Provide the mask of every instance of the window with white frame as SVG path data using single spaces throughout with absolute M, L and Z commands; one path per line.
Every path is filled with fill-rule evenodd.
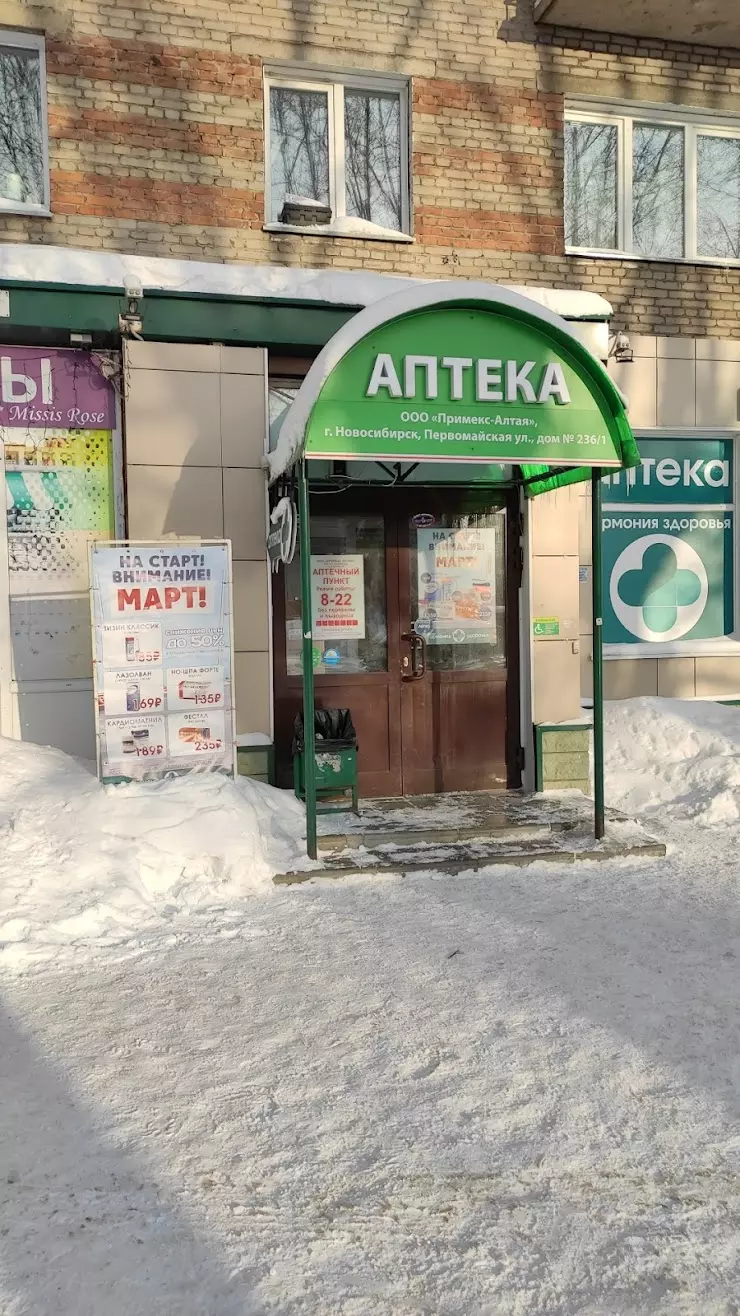
M 372 235 L 374 230 L 407 234 L 409 229 L 408 144 L 408 85 L 404 80 L 322 76 L 309 80 L 281 74 L 266 78 L 267 194 L 268 222 L 278 223 L 288 201 L 297 205 L 317 203 L 317 222 L 336 231 Z
M 740 261 L 740 120 L 717 120 L 710 116 L 675 110 L 584 106 L 566 110 L 565 139 L 565 219 L 566 247 L 572 251 L 624 254 L 652 258 L 720 261 Z
M 20 212 L 47 212 L 49 203 L 46 122 L 44 41 L 40 36 L 24 33 L 0 32 L 0 210 Z

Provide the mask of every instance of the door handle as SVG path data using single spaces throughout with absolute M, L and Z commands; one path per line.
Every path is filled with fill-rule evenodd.
M 408 657 L 404 656 L 402 664 L 405 680 L 409 681 L 422 679 L 426 672 L 426 642 L 423 637 L 414 632 L 402 634 L 401 639 L 411 645 L 411 670 L 408 674 L 409 661 Z

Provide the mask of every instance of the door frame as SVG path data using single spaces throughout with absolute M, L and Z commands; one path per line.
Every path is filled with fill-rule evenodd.
M 386 604 L 393 600 L 398 611 L 398 545 L 394 522 L 421 499 L 432 510 L 449 512 L 453 503 L 455 513 L 477 512 L 494 504 L 505 508 L 506 640 L 506 761 L 508 790 L 522 787 L 520 594 L 523 566 L 519 488 L 499 485 L 476 486 L 370 483 L 330 492 L 309 488 L 311 516 L 336 509 L 339 514 L 357 512 L 383 515 L 386 520 Z M 281 571 L 274 582 L 272 617 L 273 684 L 275 711 L 276 768 L 279 784 L 289 782 L 289 766 L 281 740 L 287 738 L 287 729 L 278 711 L 287 696 L 295 694 L 297 706 L 301 704 L 303 676 L 287 676 L 286 618 L 284 576 Z M 388 627 L 388 672 L 393 664 L 400 674 L 401 652 L 399 629 Z M 398 765 L 398 791 L 400 795 L 401 769 L 400 697 L 398 715 L 390 751 Z M 348 685 L 348 677 L 328 672 L 321 675 L 321 691 Z M 386 672 L 361 674 L 363 685 L 388 686 Z

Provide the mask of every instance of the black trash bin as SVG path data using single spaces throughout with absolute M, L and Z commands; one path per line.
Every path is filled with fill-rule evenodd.
M 342 811 L 351 808 L 358 814 L 357 757 L 358 744 L 356 732 L 349 709 L 316 709 L 314 717 L 314 739 L 316 790 L 317 801 L 333 800 L 332 804 L 324 803 L 318 812 Z M 293 740 L 294 788 L 297 798 L 305 799 L 305 734 L 303 714 L 299 713 L 295 718 Z

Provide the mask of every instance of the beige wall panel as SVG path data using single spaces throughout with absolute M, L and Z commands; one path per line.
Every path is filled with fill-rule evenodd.
M 726 656 L 696 657 L 696 695 L 702 697 L 740 695 L 740 657 Z
M 740 362 L 740 338 L 730 339 L 706 338 L 698 338 L 696 342 L 696 351 L 697 361 L 729 361 Z
M 222 345 L 220 349 L 220 368 L 222 373 L 235 374 L 247 374 L 264 376 L 266 359 L 264 349 L 235 347 Z
M 551 721 L 562 721 L 581 716 L 580 695 L 580 656 L 573 653 L 573 643 L 561 640 L 549 642 L 535 642 L 533 646 L 534 710 L 533 720 L 537 723 Z
M 628 399 L 628 417 L 633 428 L 654 428 L 657 423 L 657 363 L 654 357 L 636 357 L 632 363 L 621 363 L 610 359 L 609 372 L 615 383 Z
M 222 461 L 220 431 L 220 382 L 218 374 L 177 370 L 135 370 L 130 373 L 126 412 L 126 457 L 129 464 L 176 466 L 220 466 Z
M 532 551 L 534 556 L 578 555 L 578 486 L 571 486 L 533 498 L 530 505 Z
M 736 428 L 740 425 L 740 361 L 698 361 L 696 365 L 697 379 L 697 424 L 703 427 Z
M 695 661 L 693 657 L 682 657 L 678 658 L 658 658 L 658 696 L 680 698 L 692 698 L 695 694 Z
M 592 699 L 593 695 L 593 667 L 591 649 L 590 636 L 589 639 L 581 642 L 580 663 L 581 695 L 581 699 Z
M 234 630 L 234 646 L 237 651 L 266 651 L 269 647 L 269 613 L 268 572 L 266 562 L 233 560 Z
M 224 465 L 235 467 L 261 467 L 265 451 L 265 393 L 263 377 L 250 374 L 225 374 L 220 377 L 221 394 L 220 403 L 222 450 Z
M 604 694 L 606 699 L 615 700 L 644 696 L 656 696 L 658 692 L 658 659 L 627 659 L 625 660 L 609 660 L 604 663 Z
M 591 498 L 590 487 L 586 482 L 579 485 L 580 495 L 578 502 L 578 524 L 579 558 L 581 564 L 590 565 L 592 558 L 591 531 Z
M 533 565 L 531 595 L 532 618 L 543 617 L 557 617 L 560 622 L 560 638 L 576 639 L 579 634 L 579 598 L 578 559 L 574 557 L 535 559 Z
M 657 360 L 657 426 L 662 427 L 690 427 L 696 425 L 695 370 L 695 362 L 684 359 L 676 358 L 662 359 Z
M 168 534 L 201 536 L 207 538 L 218 538 L 224 535 L 223 521 L 222 472 L 219 468 L 147 466 L 129 466 L 127 498 L 129 538 L 158 538 Z
M 236 652 L 235 657 L 235 692 L 237 715 L 237 734 L 259 732 L 270 735 L 271 667 L 269 653 L 254 653 Z
M 634 334 L 630 332 L 629 336 L 632 349 L 636 358 L 649 357 L 655 358 L 657 354 L 657 338 L 650 335 Z
M 579 612 L 580 634 L 584 636 L 590 636 L 593 629 L 592 585 L 589 567 L 589 579 L 585 582 L 579 582 Z
M 694 360 L 696 354 L 695 339 L 691 337 L 666 337 L 658 336 L 656 342 L 657 358 L 671 359 Z
M 156 370 L 218 373 L 220 364 L 220 347 L 216 344 L 190 344 L 160 343 L 131 340 L 126 343 L 126 355 L 129 366 L 135 370 Z
M 241 559 L 264 560 L 266 554 L 267 516 L 265 477 L 262 469 L 250 468 L 223 468 L 224 535 L 232 540 L 233 557 Z

